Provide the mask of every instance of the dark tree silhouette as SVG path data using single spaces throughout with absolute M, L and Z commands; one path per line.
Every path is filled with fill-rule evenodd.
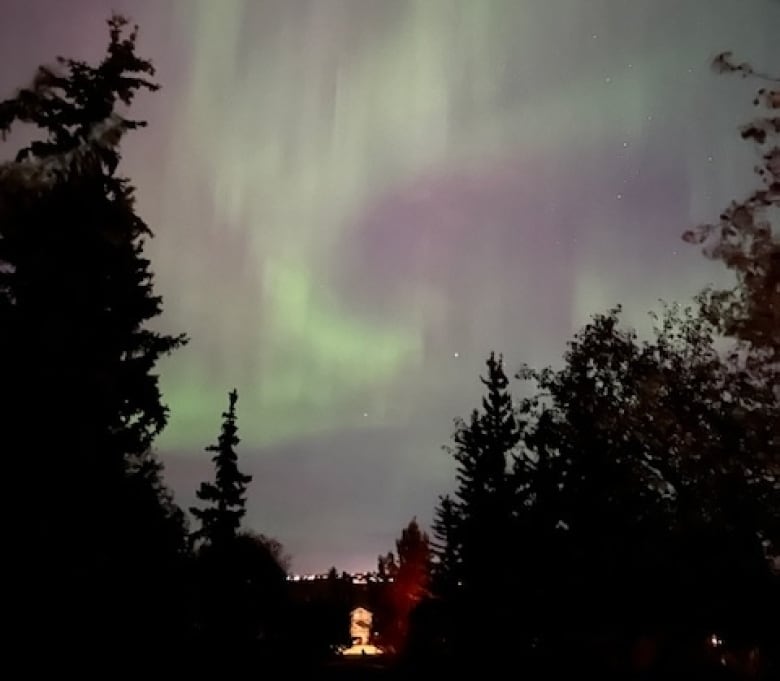
M 540 395 L 529 420 L 523 451 L 531 492 L 521 512 L 533 520 L 532 532 L 519 540 L 536 542 L 530 556 L 537 592 L 544 596 L 534 611 L 543 624 L 539 634 L 571 651 L 584 644 L 576 657 L 581 665 L 592 654 L 616 653 L 641 635 L 661 636 L 678 649 L 665 652 L 671 672 L 714 631 L 727 632 L 729 640 L 760 640 L 767 630 L 772 579 L 762 543 L 777 524 L 776 484 L 765 430 L 755 429 L 755 423 L 775 423 L 778 413 L 769 385 L 745 381 L 716 351 L 713 326 L 689 310 L 670 307 L 659 320 L 654 341 L 639 343 L 633 333 L 618 328 L 618 310 L 599 316 L 574 337 L 563 369 L 534 372 Z M 556 620 L 544 621 L 545 607 L 570 609 L 565 631 Z M 545 476 L 540 478 L 540 462 L 546 459 Z
M 685 241 L 704 245 L 704 254 L 721 262 L 736 275 L 737 283 L 733 289 L 704 291 L 699 299 L 702 314 L 723 334 L 737 341 L 727 358 L 730 375 L 743 392 L 754 391 L 759 397 L 742 402 L 735 410 L 745 429 L 753 436 L 747 452 L 742 452 L 744 468 L 754 473 L 747 476 L 751 494 L 761 498 L 760 506 L 765 511 L 761 536 L 776 567 L 780 568 L 780 433 L 777 414 L 780 401 L 780 244 L 777 221 L 780 197 L 780 77 L 758 71 L 750 64 L 736 62 L 730 52 L 724 52 L 713 59 L 713 68 L 717 73 L 734 74 L 754 80 L 760 85 L 753 102 L 759 111 L 755 119 L 741 127 L 741 138 L 753 143 L 760 160 L 754 169 L 760 184 L 743 199 L 734 201 L 721 213 L 718 224 L 705 224 L 684 233 Z M 774 519 L 770 520 L 766 513 L 774 504 Z
M 166 575 L 185 549 L 183 517 L 161 480 L 161 465 L 150 450 L 167 417 L 155 372 L 157 361 L 185 342 L 184 336 L 172 336 L 148 328 L 162 309 L 143 248 L 152 231 L 135 212 L 133 186 L 117 173 L 123 135 L 146 124 L 121 116 L 118 106 L 129 106 L 140 91 L 155 91 L 153 64 L 135 55 L 136 30 L 129 31 L 125 20 L 115 15 L 109 22 L 110 37 L 107 54 L 97 66 L 61 57 L 55 67 L 40 67 L 31 85 L 0 104 L 0 132 L 4 138 L 13 128 L 33 128 L 39 137 L 18 152 L 14 161 L 0 166 L 0 361 L 3 444 L 7 461 L 14 465 L 8 479 L 30 481 L 16 528 L 27 541 L 14 558 L 27 585 L 25 611 L 33 614 L 32 626 L 55 630 L 73 657 L 130 636 L 139 643 L 171 627 L 168 618 L 152 614 L 167 596 Z
M 434 512 L 434 518 L 432 526 L 433 538 L 431 544 L 432 558 L 432 590 L 438 595 L 445 598 L 452 598 L 455 593 L 461 568 L 460 563 L 457 531 L 461 521 L 461 515 L 455 503 L 449 495 L 439 496 L 439 502 Z
M 486 387 L 486 394 L 482 401 L 482 410 L 473 412 L 469 422 L 457 421 L 451 450 L 457 463 L 455 499 L 462 515 L 461 527 L 455 532 L 457 549 L 460 553 L 461 580 L 466 591 L 498 583 L 495 571 L 509 568 L 505 551 L 514 493 L 509 467 L 521 433 L 521 429 L 514 412 L 502 360 L 492 353 L 487 361 L 488 374 L 480 379 Z
M 218 543 L 203 543 L 196 554 L 196 570 L 197 644 L 191 660 L 194 672 L 201 673 L 206 669 L 213 673 L 232 674 L 248 670 L 283 651 L 288 635 L 290 607 L 286 591 L 286 573 L 266 541 L 251 533 L 239 532 L 229 540 L 220 539 Z
M 414 609 L 421 601 L 429 596 L 431 557 L 429 539 L 426 533 L 421 530 L 415 518 L 402 531 L 401 535 L 396 541 L 396 549 L 398 560 L 391 582 L 388 587 L 391 612 L 391 617 L 387 639 L 394 650 L 401 650 L 405 643 L 408 632 L 410 616 Z
M 721 213 L 718 224 L 706 224 L 685 232 L 682 238 L 691 243 L 704 244 L 706 256 L 722 261 L 736 275 L 737 285 L 734 289 L 705 291 L 701 299 L 703 311 L 723 333 L 746 343 L 757 353 L 756 363 L 765 366 L 771 364 L 776 376 L 780 368 L 780 244 L 777 231 L 773 230 L 772 219 L 780 208 L 780 119 L 777 112 L 780 108 L 780 78 L 757 72 L 748 63 L 734 63 L 731 53 L 725 52 L 714 58 L 713 67 L 720 73 L 735 73 L 767 83 L 769 87 L 760 87 L 753 104 L 761 110 L 757 118 L 741 128 L 741 138 L 754 142 L 761 161 L 755 170 L 761 184 L 745 198 L 734 201 Z
M 286 595 L 286 571 L 289 561 L 280 542 L 264 535 L 240 530 L 245 510 L 247 486 L 252 478 L 239 472 L 236 448 L 239 443 L 236 409 L 238 394 L 234 388 L 229 394 L 228 409 L 222 415 L 222 424 L 217 443 L 206 448 L 215 464 L 215 480 L 201 484 L 196 496 L 205 504 L 202 508 L 190 508 L 201 526 L 191 537 L 196 546 L 197 622 L 200 645 L 198 660 L 220 673 L 240 671 L 258 663 L 258 655 L 266 657 L 282 650 L 285 643 L 290 611 Z
M 290 554 L 286 553 L 284 546 L 278 539 L 263 534 L 245 530 L 242 534 L 252 538 L 256 542 L 265 546 L 268 551 L 278 565 L 283 569 L 285 573 L 289 573 L 292 562 L 292 558 Z
M 452 445 L 449 449 L 457 462 L 456 477 L 457 483 L 453 495 L 457 512 L 450 520 L 457 521 L 452 528 L 450 550 L 458 556 L 451 579 L 457 584 L 456 601 L 459 605 L 455 633 L 459 640 L 454 644 L 462 650 L 483 651 L 494 648 L 492 660 L 500 667 L 502 655 L 509 654 L 510 642 L 504 638 L 509 632 L 508 622 L 514 617 L 513 588 L 517 544 L 511 540 L 514 533 L 513 509 L 515 493 L 511 464 L 522 432 L 522 426 L 516 417 L 502 360 L 492 352 L 487 361 L 487 373 L 481 380 L 486 389 L 481 409 L 473 412 L 469 421 L 457 420 Z
M 215 482 L 202 482 L 196 494 L 197 498 L 207 504 L 204 508 L 192 507 L 191 511 L 202 527 L 194 533 L 195 540 L 203 540 L 215 548 L 225 545 L 235 540 L 245 512 L 246 489 L 253 476 L 242 474 L 238 468 L 238 458 L 235 448 L 239 443 L 236 410 L 235 410 L 238 394 L 235 389 L 229 393 L 229 403 L 228 410 L 222 414 L 223 421 L 217 443 L 207 447 L 206 451 L 214 453 L 213 460 L 215 467 Z
M 547 673 L 573 674 L 585 670 L 621 677 L 638 671 L 635 652 L 638 641 L 656 651 L 643 654 L 642 673 L 691 675 L 718 661 L 706 653 L 713 632 L 723 635 L 731 649 L 761 645 L 764 651 L 772 640 L 772 613 L 777 606 L 778 578 L 772 575 L 770 554 L 779 524 L 777 457 L 771 431 L 780 423 L 780 412 L 771 381 L 757 380 L 717 349 L 717 329 L 696 311 L 669 305 L 656 320 L 655 337 L 641 342 L 632 330 L 621 328 L 619 308 L 597 316 L 573 337 L 560 368 L 535 371 L 526 367 L 519 377 L 535 382 L 535 392 L 510 413 L 509 399 L 490 399 L 491 392 L 509 394 L 504 380 L 495 381 L 498 391 L 490 391 L 480 410 L 455 435 L 458 476 L 454 499 L 438 506 L 439 535 L 445 548 L 453 545 L 463 566 L 456 571 L 463 587 L 453 589 L 455 645 L 450 647 L 461 661 L 481 666 L 508 655 L 531 672 L 538 663 Z M 480 467 L 483 452 L 504 451 L 503 476 L 498 462 Z
M 762 517 L 759 533 L 776 570 L 780 572 L 780 444 L 780 429 L 777 425 L 780 399 L 780 242 L 777 222 L 780 196 L 780 76 L 757 71 L 751 64 L 736 62 L 730 52 L 724 52 L 713 59 L 713 67 L 718 73 L 739 75 L 756 81 L 759 85 L 753 103 L 760 113 L 741 128 L 741 138 L 753 143 L 760 160 L 754 169 L 760 184 L 744 198 L 732 201 L 721 214 L 717 223 L 701 225 L 683 234 L 683 239 L 691 243 L 703 244 L 705 256 L 724 263 L 736 276 L 736 287 L 723 290 L 706 289 L 698 298 L 701 312 L 724 335 L 737 341 L 727 359 L 733 381 L 759 393 L 769 393 L 773 400 L 761 399 L 744 402 L 735 408 L 744 429 L 754 436 L 750 450 L 743 454 L 744 483 L 748 486 L 747 492 L 761 499 L 753 509 L 760 508 Z M 775 631 L 771 637 L 773 645 L 763 647 L 774 660 L 774 674 L 780 669 L 780 635 Z M 738 509 L 744 526 L 747 512 L 745 499 L 740 495 L 729 505 L 735 513 Z M 732 440 L 738 437 L 738 431 L 732 433 Z M 778 588 L 775 583 L 775 603 Z M 756 455 L 761 463 L 755 465 Z M 731 385 L 725 395 L 730 396 Z
M 386 554 L 378 556 L 377 563 L 377 577 L 382 582 L 388 582 L 396 577 L 398 570 L 398 566 L 394 553 L 391 551 Z

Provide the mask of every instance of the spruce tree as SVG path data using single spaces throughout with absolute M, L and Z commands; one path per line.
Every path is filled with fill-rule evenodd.
M 433 538 L 431 542 L 431 548 L 433 556 L 432 571 L 432 585 L 434 593 L 444 598 L 449 598 L 453 596 L 457 586 L 460 573 L 460 550 L 458 532 L 461 522 L 461 515 L 457 506 L 450 495 L 439 496 L 439 502 L 434 511 L 434 518 L 432 526 Z
M 193 514 L 200 523 L 201 527 L 194 535 L 195 539 L 204 541 L 214 548 L 224 547 L 236 539 L 245 511 L 247 485 L 251 482 L 252 476 L 243 474 L 239 471 L 237 454 L 235 448 L 239 443 L 236 410 L 238 394 L 235 389 L 229 393 L 229 403 L 228 410 L 222 414 L 223 421 L 217 443 L 207 447 L 206 451 L 214 453 L 213 460 L 215 467 L 215 482 L 202 482 L 196 494 L 197 498 L 207 504 L 204 508 L 190 508 Z
M 521 434 L 521 429 L 514 412 L 502 359 L 492 353 L 487 361 L 488 373 L 480 379 L 486 388 L 481 411 L 474 411 L 468 424 L 462 421 L 457 422 L 452 451 L 458 465 L 455 498 L 462 513 L 462 521 L 459 533 L 462 572 L 461 580 L 467 590 L 481 588 L 501 581 L 495 579 L 496 571 L 508 570 L 511 515 L 514 493 L 509 467 Z
M 222 415 L 222 422 L 217 442 L 207 447 L 215 467 L 214 482 L 202 482 L 195 495 L 204 505 L 189 509 L 201 526 L 191 536 L 191 542 L 196 545 L 195 566 L 197 628 L 210 664 L 220 666 L 238 664 L 259 636 L 269 640 L 272 631 L 277 629 L 272 621 L 282 607 L 285 570 L 279 563 L 284 551 L 279 543 L 273 549 L 264 536 L 240 531 L 246 503 L 246 488 L 253 477 L 240 473 L 236 448 L 239 443 L 236 409 L 238 394 L 234 388 L 229 394 L 228 409 Z
M 514 478 L 510 469 L 522 431 L 521 425 L 516 418 L 502 359 L 492 352 L 487 362 L 487 375 L 480 378 L 486 389 L 481 410 L 474 410 L 468 423 L 457 420 L 451 451 L 457 463 L 454 499 L 460 514 L 451 518 L 457 521 L 453 528 L 458 554 L 455 599 L 458 615 L 455 629 L 456 647 L 471 645 L 473 649 L 485 651 L 497 647 L 503 652 L 508 652 L 508 625 L 516 616 L 512 602 L 516 540 L 512 509 L 515 495 Z
M 96 65 L 60 57 L 55 67 L 40 67 L 31 84 L 0 104 L 0 135 L 33 129 L 34 140 L 18 152 L 14 161 L 0 165 L 0 355 L 0 414 L 9 478 L 25 482 L 17 525 L 27 544 L 15 554 L 24 564 L 19 566 L 40 600 L 41 615 L 32 595 L 26 608 L 41 622 L 81 643 L 90 639 L 80 624 L 96 635 L 119 641 L 120 630 L 146 635 L 163 619 L 154 617 L 151 602 L 162 585 L 165 565 L 176 561 L 184 546 L 183 518 L 161 480 L 161 466 L 150 450 L 167 419 L 155 371 L 158 360 L 184 343 L 186 339 L 148 328 L 163 310 L 143 248 L 152 231 L 135 212 L 133 185 L 116 172 L 121 158 L 119 144 L 125 134 L 146 124 L 119 114 L 142 91 L 157 91 L 152 63 L 135 55 L 136 30 L 129 30 L 125 19 L 114 15 L 109 22 L 108 54 Z

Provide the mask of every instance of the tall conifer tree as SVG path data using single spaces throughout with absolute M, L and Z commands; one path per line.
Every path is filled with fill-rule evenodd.
M 236 539 L 245 511 L 247 485 L 251 482 L 253 476 L 241 474 L 238 467 L 238 458 L 235 448 L 239 444 L 236 409 L 238 394 L 235 389 L 229 393 L 229 403 L 228 410 L 222 414 L 223 421 L 217 443 L 208 447 L 206 451 L 214 453 L 215 475 L 215 482 L 203 482 L 197 492 L 197 498 L 207 504 L 204 508 L 191 508 L 191 511 L 201 524 L 200 530 L 195 533 L 195 537 L 204 540 L 213 547 L 221 547 Z
M 186 342 L 183 335 L 169 335 L 148 327 L 162 313 L 162 299 L 154 293 L 150 262 L 143 252 L 151 231 L 135 210 L 134 186 L 117 172 L 121 157 L 119 145 L 125 134 L 146 125 L 120 113 L 140 92 L 157 90 L 152 63 L 135 55 L 136 32 L 122 17 L 110 18 L 108 52 L 96 67 L 82 61 L 60 58 L 54 67 L 40 67 L 31 84 L 0 104 L 0 135 L 31 130 L 35 139 L 0 167 L 0 370 L 3 386 L 0 395 L 3 441 L 10 478 L 24 482 L 25 499 L 16 525 L 28 544 L 16 554 L 24 563 L 23 572 L 48 615 L 41 615 L 33 603 L 26 606 L 42 623 L 81 642 L 91 639 L 73 618 L 59 624 L 56 618 L 78 612 L 91 633 L 119 641 L 118 630 L 148 633 L 154 629 L 150 604 L 163 587 L 164 566 L 176 563 L 184 545 L 183 517 L 161 480 L 161 465 L 150 449 L 167 418 L 155 371 L 158 360 Z
M 439 502 L 434 512 L 434 518 L 432 526 L 433 536 L 431 543 L 431 548 L 433 556 L 432 571 L 432 583 L 433 591 L 438 595 L 446 598 L 454 595 L 460 573 L 460 551 L 458 531 L 461 521 L 461 516 L 458 508 L 449 494 L 439 497 Z

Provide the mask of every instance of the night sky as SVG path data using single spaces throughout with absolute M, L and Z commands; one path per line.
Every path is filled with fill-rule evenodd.
M 752 184 L 753 153 L 735 131 L 751 114 L 752 84 L 712 74 L 708 62 L 725 49 L 768 70 L 780 71 L 780 3 L 770 0 L 3 0 L 0 10 L 0 98 L 29 81 L 35 67 L 60 55 L 96 60 L 108 43 L 104 22 L 113 7 L 140 24 L 139 53 L 154 60 L 163 91 L 139 99 L 133 113 L 151 126 L 125 139 L 123 170 L 138 186 L 139 210 L 157 235 L 149 249 L 165 311 L 161 327 L 190 334 L 191 343 L 159 367 L 171 422 L 158 444 L 179 503 L 188 507 L 200 480 L 212 474 L 205 446 L 215 440 L 229 389 L 238 387 L 242 467 L 253 476 L 246 525 L 283 541 L 297 571 L 371 568 L 414 514 L 427 524 L 437 497 L 453 485 L 453 464 L 441 448 L 452 432 L 452 419 L 477 406 L 483 362 L 490 349 L 504 352 L 509 368 L 557 362 L 571 333 L 591 315 L 621 301 L 628 322 L 644 330 L 659 298 L 685 300 L 708 282 L 726 282 L 722 269 L 679 240 L 683 229 L 716 215 Z

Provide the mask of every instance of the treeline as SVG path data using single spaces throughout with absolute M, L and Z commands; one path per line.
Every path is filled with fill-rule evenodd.
M 486 395 L 482 408 L 457 425 L 452 451 L 458 465 L 455 491 L 439 500 L 434 523 L 433 588 L 451 615 L 445 646 L 437 653 L 470 658 L 481 666 L 487 657 L 562 673 L 585 669 L 622 678 L 637 671 L 662 675 L 698 670 L 728 654 L 769 655 L 777 644 L 780 585 L 776 568 L 780 523 L 778 471 L 780 409 L 770 379 L 718 355 L 710 326 L 692 312 L 670 308 L 660 320 L 654 340 L 641 342 L 619 325 L 618 310 L 598 316 L 572 339 L 562 369 L 521 370 L 519 378 L 533 382 L 534 395 L 514 401 L 501 359 L 491 355 L 485 375 Z
M 691 306 L 667 305 L 655 319 L 653 336 L 645 341 L 621 324 L 619 306 L 596 316 L 570 340 L 560 368 L 520 368 L 514 393 L 502 357 L 491 354 L 482 380 L 486 395 L 468 419 L 457 421 L 450 451 L 458 466 L 454 490 L 441 498 L 435 512 L 432 569 L 434 599 L 421 600 L 414 648 L 417 662 L 471 664 L 474 669 L 515 667 L 532 676 L 596 674 L 601 678 L 715 678 L 738 676 L 772 678 L 780 672 L 780 345 L 780 247 L 771 222 L 780 204 L 780 92 L 760 88 L 755 102 L 763 114 L 742 129 L 742 137 L 756 142 L 762 162 L 757 171 L 762 184 L 744 200 L 733 202 L 715 223 L 685 233 L 685 241 L 704 244 L 707 256 L 720 260 L 736 274 L 736 288 L 703 291 Z M 749 65 L 733 63 L 727 53 L 714 61 L 718 70 L 756 76 Z

